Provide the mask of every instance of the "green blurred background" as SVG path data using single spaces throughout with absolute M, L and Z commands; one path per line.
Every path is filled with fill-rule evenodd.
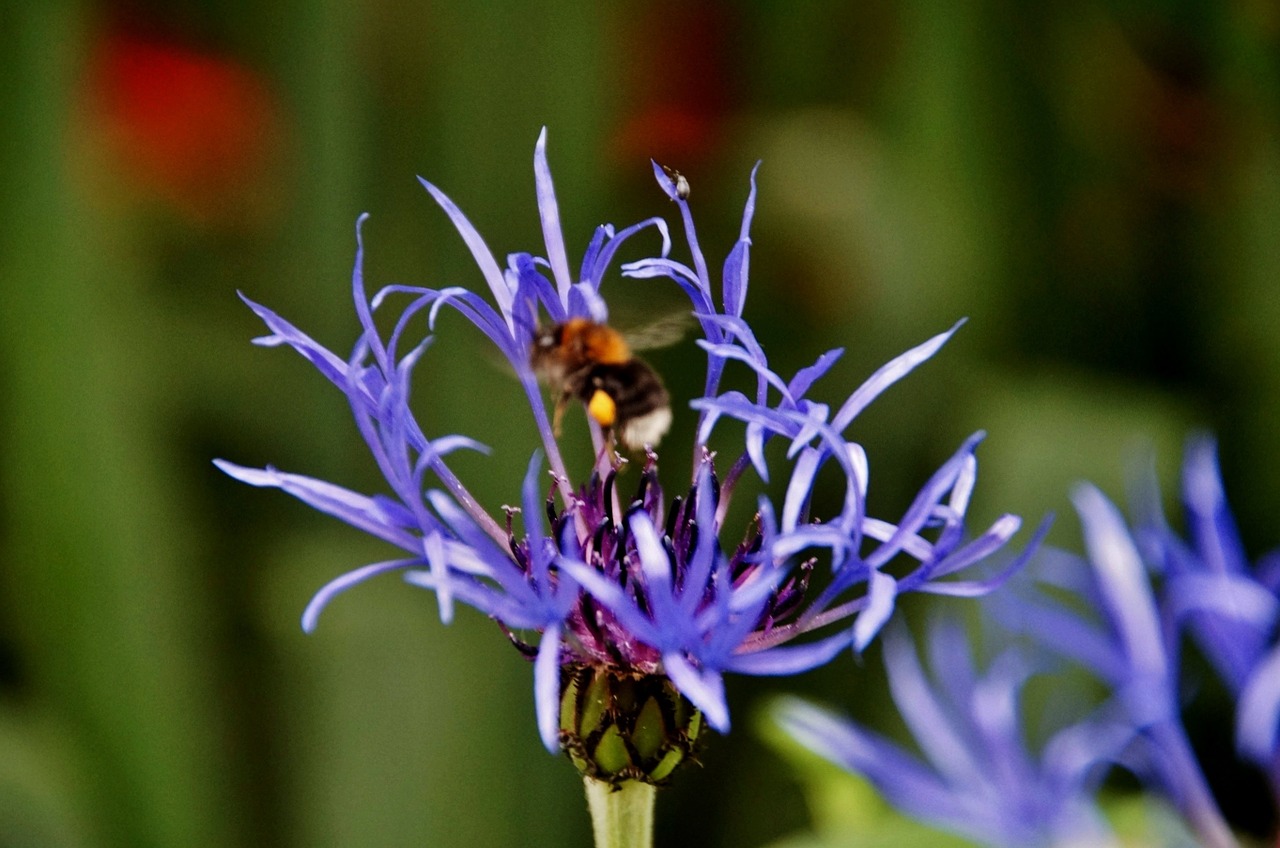
M 573 263 L 597 224 L 673 214 L 648 172 L 650 156 L 688 175 L 703 246 L 717 267 L 735 238 L 751 166 L 762 158 L 747 315 L 784 374 L 838 344 L 849 350 L 824 389 L 834 403 L 881 362 L 967 315 L 971 321 L 937 359 L 880 401 L 853 429 L 872 459 L 872 508 L 890 515 L 972 429 L 988 429 L 974 519 L 1059 512 L 1054 541 L 1075 544 L 1066 491 L 1085 477 L 1122 499 L 1129 472 L 1153 451 L 1170 488 L 1186 434 L 1196 427 L 1219 433 L 1228 488 L 1252 554 L 1280 542 L 1274 516 L 1280 497 L 1280 8 L 1271 0 L 1173 0 L 596 4 L 185 1 L 6 4 L 0 11 L 0 247 L 3 447 L 0 459 L 0 846 L 588 846 L 589 828 L 574 770 L 541 750 L 532 721 L 531 670 L 488 621 L 468 610 L 443 628 L 431 596 L 387 578 L 341 598 L 307 638 L 297 620 L 312 591 L 343 570 L 386 556 L 384 547 L 278 493 L 252 490 L 219 475 L 211 458 L 277 466 L 376 492 L 380 484 L 338 393 L 294 354 L 249 345 L 262 328 L 234 294 L 239 288 L 342 353 L 357 335 L 348 292 L 357 214 L 372 213 L 365 230 L 369 284 L 480 285 L 464 246 L 413 176 L 434 180 L 469 214 L 496 253 L 541 249 L 531 170 L 532 144 L 544 124 Z M 790 773 L 751 730 L 753 710 L 771 692 L 801 689 L 872 720 L 886 705 L 875 650 L 862 666 L 847 658 L 801 681 L 732 681 L 736 728 L 659 800 L 659 845 L 760 846 L 806 827 L 806 807 Z M 461 320 L 444 320 L 415 387 L 428 433 L 464 432 L 495 446 L 493 457 L 459 460 L 458 471 L 488 506 L 511 502 L 532 442 L 529 422 L 505 413 L 517 394 Z M 673 286 L 612 280 L 618 313 L 635 318 L 680 305 Z M 681 403 L 697 392 L 700 353 L 689 342 L 653 357 Z M 671 439 L 674 456 L 688 456 L 687 415 Z M 1266 827 L 1249 808 L 1236 821 Z

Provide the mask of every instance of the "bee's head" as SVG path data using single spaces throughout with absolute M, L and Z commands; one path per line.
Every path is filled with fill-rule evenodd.
M 559 343 L 559 326 L 553 326 L 551 327 L 540 327 L 535 330 L 534 339 L 534 349 L 536 353 L 546 354 L 555 349 Z
M 541 378 L 550 382 L 554 382 L 562 378 L 561 345 L 563 333 L 561 324 L 551 326 L 541 326 L 535 329 L 530 352 L 530 362 Z

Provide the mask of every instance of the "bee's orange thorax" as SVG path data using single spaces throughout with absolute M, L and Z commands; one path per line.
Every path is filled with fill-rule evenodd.
M 582 318 L 574 318 L 565 323 L 565 334 L 567 339 L 576 339 L 587 359 L 600 364 L 624 364 L 632 359 L 631 351 L 622 336 L 615 330 L 605 325 Z

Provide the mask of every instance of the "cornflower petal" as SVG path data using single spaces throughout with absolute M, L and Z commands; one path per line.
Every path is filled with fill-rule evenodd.
M 1228 509 L 1217 460 L 1216 445 L 1212 439 L 1204 437 L 1195 440 L 1189 445 L 1183 469 L 1183 490 L 1191 531 L 1199 552 L 1209 570 L 1225 574 L 1241 574 L 1247 571 L 1247 559 L 1234 522 Z
M 673 593 L 671 562 L 648 515 L 636 512 L 630 517 L 629 525 L 634 537 L 637 551 L 645 578 L 645 584 L 652 609 L 652 615 L 660 633 L 666 633 L 676 637 L 682 635 L 677 630 L 662 627 L 665 622 L 680 622 L 683 618 L 679 613 Z M 662 649 L 667 648 L 666 643 L 653 646 Z
M 711 472 L 709 463 L 704 463 L 699 469 L 695 489 L 699 494 L 695 508 L 695 524 L 699 529 L 696 545 L 684 572 L 683 585 L 690 587 L 701 587 L 713 585 L 722 575 L 714 572 L 721 558 L 717 536 L 713 531 L 715 527 L 715 515 L 717 504 L 712 496 Z M 700 593 L 693 591 L 683 591 L 678 600 L 682 616 L 688 618 L 695 614 L 702 599 Z
M 308 634 L 314 632 L 321 612 L 336 595 L 357 584 L 384 573 L 420 565 L 422 560 L 418 558 L 411 558 L 386 561 L 367 565 L 347 573 L 325 584 L 313 597 L 304 610 L 301 621 L 302 629 Z
M 964 528 L 963 521 L 976 480 L 977 466 L 976 457 L 970 454 L 966 459 L 953 487 L 944 519 L 945 528 L 939 539 L 939 546 L 948 550 L 962 538 Z
M 468 437 L 455 435 L 436 438 L 427 443 L 415 462 L 414 477 L 416 483 L 420 484 L 426 470 L 434 467 L 437 461 L 455 451 L 465 449 L 486 455 L 492 452 L 489 447 Z
M 820 452 L 812 448 L 804 448 L 795 464 L 793 472 L 787 488 L 781 520 L 781 528 L 785 531 L 791 531 L 799 524 L 802 509 L 807 505 L 821 458 Z
M 861 523 L 864 534 L 873 539 L 884 543 L 896 536 L 901 547 L 902 552 L 922 562 L 930 559 L 933 554 L 933 547 L 927 539 L 915 534 L 900 534 L 898 525 L 879 519 L 865 517 Z
M 534 162 L 537 201 L 547 254 L 562 300 L 568 297 L 568 290 L 572 283 L 560 220 L 559 211 L 546 154 L 546 127 L 540 133 L 535 147 Z
M 871 568 L 868 579 L 867 606 L 860 612 L 855 620 L 853 630 L 854 639 L 853 644 L 854 650 L 860 653 L 866 648 L 889 619 L 894 609 L 898 583 L 889 575 Z
M 955 333 L 966 321 L 962 318 L 948 330 L 895 358 L 880 368 L 847 399 L 833 420 L 833 427 L 839 432 L 843 432 L 856 416 L 884 391 L 934 355 Z
M 650 258 L 623 264 L 622 269 L 624 276 L 639 279 L 652 278 L 662 276 L 670 278 L 687 294 L 694 305 L 693 311 L 698 314 L 708 315 L 715 314 L 715 310 L 707 293 L 702 287 L 695 271 L 682 263 L 666 258 Z M 709 321 L 703 320 L 701 324 L 709 339 L 716 341 L 721 340 L 721 335 Z
M 713 728 L 722 733 L 729 733 L 730 723 L 728 708 L 724 693 L 723 680 L 718 673 L 694 668 L 679 652 L 663 653 L 663 670 L 685 697 L 706 715 L 707 721 Z
M 464 581 L 455 579 L 450 589 L 454 597 L 488 616 L 500 621 L 510 629 L 537 629 L 546 625 L 545 615 L 534 612 L 525 604 L 509 595 L 497 590 L 492 586 L 476 581 Z M 430 572 L 418 571 L 407 571 L 404 578 L 408 584 L 434 591 L 438 590 L 437 580 Z
M 930 687 L 908 636 L 899 629 L 895 629 L 885 638 L 883 650 L 889 674 L 890 689 L 900 713 L 923 751 L 935 768 L 952 783 L 961 784 L 971 781 L 982 781 L 983 768 L 977 763 L 949 719 L 947 710 Z
M 512 294 L 506 284 L 501 270 L 482 237 L 453 201 L 433 184 L 420 177 L 419 181 L 450 219 L 468 247 L 481 271 L 500 309 L 505 314 L 510 315 L 513 302 Z M 509 328 L 514 329 L 513 324 L 508 324 Z
M 453 595 L 448 573 L 449 567 L 445 554 L 444 541 L 440 533 L 430 533 L 423 538 L 424 557 L 429 566 L 437 598 L 442 623 L 448 624 L 452 621 L 454 612 Z
M 679 208 L 684 226 L 686 238 L 696 270 L 697 285 L 709 306 L 711 302 L 711 286 L 707 263 L 698 241 L 689 206 L 686 198 L 680 196 L 674 181 L 666 175 L 665 170 L 657 163 L 651 160 L 654 176 L 659 186 Z
M 536 258 L 527 253 L 516 253 L 508 256 L 508 268 L 505 276 L 515 275 L 516 303 L 536 303 L 545 309 L 551 322 L 560 324 L 568 318 L 564 303 L 552 284 L 538 269 Z M 532 337 L 532 332 L 536 323 L 536 314 L 527 315 L 521 310 L 516 313 L 517 333 L 522 337 Z
M 810 387 L 819 379 L 825 375 L 844 353 L 844 348 L 835 348 L 821 355 L 812 365 L 799 369 L 788 384 L 788 393 L 797 400 L 804 397 Z
M 1158 507 L 1158 495 L 1153 495 L 1151 515 L 1137 533 L 1158 568 L 1163 567 L 1168 575 L 1162 604 L 1165 615 L 1177 624 L 1189 626 L 1200 646 L 1230 690 L 1238 696 L 1257 663 L 1274 642 L 1275 626 L 1274 613 L 1266 612 L 1267 597 L 1280 604 L 1280 589 L 1268 568 L 1268 557 L 1249 568 L 1224 495 L 1214 440 L 1205 435 L 1190 439 L 1183 471 L 1182 487 L 1188 526 L 1194 545 L 1188 545 L 1169 528 Z M 1216 590 L 1194 598 L 1188 587 L 1211 589 L 1200 581 L 1217 579 Z M 1280 764 L 1273 769 L 1273 781 L 1280 787 Z
M 596 281 L 597 286 L 603 275 L 602 270 L 600 274 L 596 273 L 597 261 L 606 242 L 614 238 L 614 228 L 609 223 L 597 226 L 583 255 L 579 279 Z M 663 253 L 664 257 L 669 250 L 669 237 L 663 241 L 667 248 Z M 665 233 L 665 222 L 663 222 L 663 228 Z
M 779 377 L 767 368 L 767 363 L 762 362 L 756 353 L 740 344 L 724 343 L 715 343 L 700 339 L 696 343 L 711 355 L 722 360 L 736 360 L 745 363 L 757 373 L 761 383 L 769 382 L 786 395 L 788 393 L 787 386 Z M 763 385 L 760 389 L 760 397 L 756 403 L 763 403 Z
M 522 512 L 529 555 L 529 569 L 535 589 L 540 594 L 550 594 L 553 590 L 549 569 L 551 558 L 547 549 L 547 537 L 542 533 L 539 483 L 542 467 L 542 457 L 540 451 L 535 451 L 528 465 L 521 492 Z
M 603 322 L 607 319 L 608 311 L 604 301 L 586 282 L 573 285 L 569 290 L 568 297 L 568 314 L 578 316 L 586 316 L 597 322 Z
M 739 655 L 726 662 L 726 670 L 759 676 L 778 676 L 795 674 L 825 665 L 853 643 L 853 634 L 850 628 L 812 643 L 800 645 L 787 645 Z
M 1155 605 L 1138 552 L 1119 512 L 1096 487 L 1085 485 L 1075 488 L 1072 498 L 1084 524 L 1086 548 L 1093 562 L 1108 614 L 1120 634 L 1121 641 L 1136 671 L 1159 681 L 1167 679 L 1168 669 Z
M 787 450 L 787 458 L 792 459 L 816 438 L 827 441 L 832 454 L 838 456 L 842 453 L 837 447 L 841 442 L 836 433 L 827 426 L 829 406 L 805 401 L 796 408 L 801 414 L 798 419 L 800 425 Z
M 846 490 L 846 497 L 841 513 L 841 520 L 846 521 L 851 526 L 855 545 L 861 544 L 861 536 L 866 518 L 865 511 L 865 500 L 869 485 L 869 466 L 865 450 L 857 443 L 845 442 L 845 455 L 847 459 L 847 467 L 851 470 L 850 485 Z
M 281 472 L 270 466 L 262 469 L 243 467 L 222 459 L 214 459 L 214 465 L 231 477 L 253 486 L 278 488 L 292 495 L 310 506 L 411 552 L 415 552 L 416 545 L 412 537 L 399 526 L 387 521 L 387 513 L 376 500 L 328 482 L 296 474 Z
M 347 363 L 271 310 L 257 303 L 242 293 L 237 293 L 241 300 L 272 330 L 272 334 L 253 339 L 254 344 L 265 347 L 289 345 L 301 354 L 332 382 L 340 387 L 345 387 L 347 382 Z
M 725 261 L 723 275 L 725 283 L 723 295 L 725 308 L 730 315 L 740 315 L 745 304 L 745 281 L 749 268 L 750 238 L 743 238 L 733 247 Z
M 1237 747 L 1243 756 L 1267 768 L 1276 769 L 1275 762 L 1280 745 L 1280 643 L 1270 649 L 1256 666 L 1239 696 L 1237 711 Z
M 932 677 L 938 685 L 940 698 L 953 705 L 960 704 L 973 707 L 973 714 L 977 724 L 988 724 L 990 711 L 979 709 L 975 695 L 984 684 L 977 671 L 966 631 L 960 622 L 948 616 L 935 616 L 930 621 L 926 636 L 927 658 Z M 1001 654 L 990 664 L 986 686 L 994 697 L 1009 697 L 1020 686 L 1028 671 L 1028 664 L 1016 649 Z M 906 635 L 895 633 L 893 638 Z
M 1135 731 L 1132 725 L 1108 716 L 1105 709 L 1100 716 L 1064 728 L 1053 735 L 1045 745 L 1042 754 L 1042 761 L 1046 771 L 1054 782 L 1065 785 L 1083 786 L 1099 780 L 1091 780 L 1094 774 L 1119 761 L 1123 753 L 1135 740 Z
M 936 579 L 967 568 L 997 552 L 1018 532 L 1022 524 L 1021 518 L 1010 514 L 1006 514 L 993 523 L 990 528 L 978 537 L 954 550 L 948 550 L 944 541 L 940 540 L 935 546 L 935 553 L 940 552 L 945 554 L 944 558 L 925 565 L 929 577 Z
M 362 341 L 367 344 L 374 355 L 377 367 L 384 374 L 391 370 L 393 360 L 382 345 L 374 324 L 371 312 L 371 306 L 366 296 L 363 275 L 363 226 L 368 217 L 367 212 L 357 218 L 356 231 L 356 252 L 352 274 L 352 294 L 358 320 L 363 330 Z
M 877 567 L 884 564 L 902 548 L 901 538 L 918 532 L 928 519 L 933 505 L 948 491 L 953 487 L 967 457 L 986 435 L 980 431 L 967 439 L 950 459 L 939 468 L 917 495 L 899 523 L 896 534 L 881 545 L 867 560 L 868 564 Z
M 518 601 L 533 607 L 537 607 L 537 597 L 533 589 L 518 568 L 487 534 L 483 532 L 466 511 L 459 508 L 443 491 L 433 490 L 426 495 L 429 502 L 452 533 L 483 562 L 489 565 L 489 574 L 506 593 Z
M 1280 599 L 1257 583 L 1242 575 L 1187 573 L 1170 578 L 1164 588 L 1164 607 L 1176 621 L 1193 614 L 1210 614 L 1240 623 L 1255 631 L 1269 632 L 1280 617 Z
M 811 524 L 798 526 L 792 530 L 778 532 L 768 548 L 769 552 L 775 559 L 786 560 L 810 548 L 826 548 L 831 551 L 834 565 L 838 568 L 845 558 L 843 554 L 849 546 L 848 534 L 840 528 L 826 525 Z
M 589 249 L 584 264 L 583 282 L 589 283 L 597 290 L 618 249 L 635 234 L 649 227 L 654 227 L 660 234 L 662 241 L 660 256 L 667 257 L 671 247 L 670 234 L 666 223 L 662 218 L 653 217 L 627 227 L 613 235 L 611 227 L 607 228 L 607 239 L 597 254 L 593 258 Z M 592 260 L 588 267 L 587 258 Z
M 872 731 L 864 730 L 828 711 L 796 699 L 789 699 L 781 703 L 776 715 L 778 723 L 799 742 L 810 750 L 850 770 L 865 774 L 892 804 L 922 818 L 943 821 L 962 816 L 963 811 L 936 776 L 915 758 L 905 754 L 895 745 Z
M 993 576 L 984 580 L 968 581 L 942 581 L 935 578 L 943 575 L 937 572 L 947 573 L 974 565 L 976 553 L 969 551 L 970 547 L 993 552 L 996 548 L 978 544 L 969 546 L 953 555 L 959 563 L 968 560 L 967 564 L 955 567 L 940 568 L 927 579 L 917 583 L 919 579 L 915 573 L 904 578 L 901 583 L 904 588 L 934 594 L 958 597 L 977 597 L 987 595 L 1004 585 L 1012 577 L 1021 570 L 1039 548 L 1052 524 L 1052 516 L 1047 516 L 1022 552 L 1011 560 L 1008 564 Z
M 616 583 L 582 562 L 565 557 L 558 561 L 559 566 L 584 588 L 592 598 L 616 617 L 621 625 L 638 639 L 651 645 L 662 640 L 661 630 L 636 606 L 634 600 Z
M 439 310 L 445 306 L 450 306 L 465 317 L 491 340 L 519 373 L 529 369 L 523 345 L 513 334 L 514 318 L 506 318 L 475 293 L 459 287 L 451 287 L 439 291 L 429 317 L 430 326 L 434 328 Z
M 751 222 L 754 214 L 756 198 L 756 175 L 761 163 L 757 162 L 750 175 L 750 191 L 744 209 L 739 239 L 726 260 L 723 273 L 724 284 L 723 301 L 726 314 L 739 317 L 743 314 L 748 285 L 749 269 L 749 259 L 751 240 L 749 236 Z
M 736 359 L 745 363 L 757 373 L 757 403 L 764 404 L 766 400 L 767 384 L 773 384 L 784 396 L 784 408 L 794 407 L 795 403 L 791 397 L 786 383 L 775 373 L 768 368 L 767 358 L 762 347 L 756 339 L 749 325 L 739 317 L 733 315 L 705 314 L 694 313 L 704 326 L 710 325 L 719 328 L 723 339 L 737 338 L 737 344 L 716 343 L 710 340 L 698 340 L 698 345 L 713 354 L 712 361 L 723 365 L 725 360 Z
M 535 711 L 540 738 L 548 751 L 554 753 L 559 750 L 560 708 L 560 677 L 562 624 L 557 621 L 548 624 L 543 632 L 535 662 Z
M 700 426 L 698 436 L 700 443 L 705 444 L 720 416 L 727 415 L 742 421 L 748 425 L 747 449 L 753 465 L 764 481 L 769 482 L 768 471 L 763 452 L 765 438 L 772 433 L 785 432 L 792 429 L 792 420 L 783 413 L 761 406 L 749 400 L 741 392 L 731 391 L 718 397 L 697 399 L 689 404 L 693 409 L 707 413 Z M 750 429 L 752 424 L 756 426 L 754 431 Z
M 996 605 L 995 611 L 1000 622 L 1012 631 L 1034 636 L 1044 644 L 1052 646 L 1068 659 L 1091 670 L 1103 680 L 1113 684 L 1121 683 L 1127 676 L 1127 658 L 1121 649 L 1113 642 L 1109 633 L 1095 623 L 1086 621 L 1057 602 L 1041 597 L 1018 596 L 1010 602 Z

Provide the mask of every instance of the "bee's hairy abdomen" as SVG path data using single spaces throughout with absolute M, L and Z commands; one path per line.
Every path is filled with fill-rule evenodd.
M 629 448 L 638 449 L 648 445 L 657 445 L 669 428 L 672 419 L 669 396 L 658 375 L 647 363 L 639 359 L 631 359 L 621 363 L 598 363 L 589 370 L 579 393 L 585 402 L 597 391 L 602 391 L 612 399 L 615 408 L 612 422 L 598 422 L 605 426 L 614 425 L 621 439 Z
M 589 400 L 590 396 L 596 389 L 603 390 L 613 399 L 617 407 L 617 417 L 624 420 L 642 415 L 657 407 L 669 405 L 669 395 L 655 371 L 642 360 L 632 359 L 619 364 L 600 363 L 591 368 L 582 390 L 583 400 Z

